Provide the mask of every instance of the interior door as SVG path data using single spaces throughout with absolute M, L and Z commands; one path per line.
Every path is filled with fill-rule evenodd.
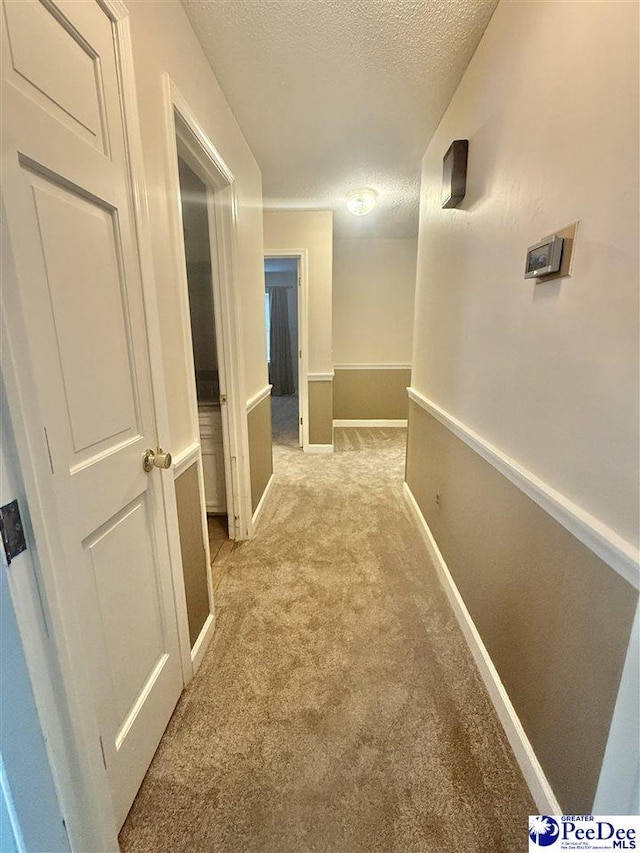
M 56 500 L 51 522 L 61 528 L 67 563 L 55 570 L 71 573 L 76 596 L 72 604 L 86 641 L 86 658 L 116 821 L 123 822 L 183 687 L 159 470 L 143 471 L 144 450 L 157 447 L 145 318 L 118 73 L 117 42 L 112 21 L 97 0 L 6 0 L 3 9 L 3 198 L 29 348 L 23 355 L 31 361 Z

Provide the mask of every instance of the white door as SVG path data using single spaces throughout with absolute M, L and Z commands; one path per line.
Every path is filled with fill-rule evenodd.
M 3 198 L 28 343 L 24 357 L 32 363 L 43 433 L 43 446 L 48 446 L 55 503 L 51 523 L 60 526 L 67 562 L 55 570 L 71 574 L 75 591 L 74 611 L 84 633 L 86 659 L 116 820 L 122 824 L 183 687 L 159 470 L 143 472 L 143 451 L 157 446 L 144 309 L 116 54 L 119 49 L 111 20 L 96 0 L 5 0 L 3 29 L 2 144 Z

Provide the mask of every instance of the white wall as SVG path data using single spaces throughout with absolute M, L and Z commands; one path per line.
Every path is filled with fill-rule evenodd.
M 361 239 L 334 240 L 333 309 L 334 364 L 409 364 L 411 360 L 416 269 L 417 239 L 383 239 Z
M 308 278 L 309 348 L 308 371 L 312 373 L 327 373 L 333 370 L 332 347 L 332 275 L 333 211 L 264 211 L 264 239 L 265 253 L 302 249 L 308 249 Z
M 426 396 L 628 541 L 638 542 L 638 337 L 638 4 L 623 2 L 501 2 L 424 157 L 413 358 L 413 386 Z M 523 279 L 526 247 L 574 220 L 581 220 L 572 278 L 539 285 Z M 467 195 L 459 209 L 441 210 L 442 157 L 453 139 L 470 139 Z
M 185 355 L 186 347 L 184 331 L 176 319 L 179 315 L 175 257 L 171 247 L 168 205 L 174 203 L 173 188 L 169 180 L 169 158 L 175 156 L 165 142 L 162 77 L 167 72 L 189 105 L 207 135 L 234 175 L 237 198 L 237 288 L 241 301 L 242 346 L 245 363 L 245 396 L 250 398 L 267 383 L 266 352 L 264 323 L 262 219 L 262 188 L 260 171 L 193 32 L 179 0 L 159 2 L 133 2 L 126 4 L 130 12 L 135 69 L 152 232 L 152 248 L 158 296 L 171 430 L 171 450 L 175 455 L 198 438 L 191 434 Z

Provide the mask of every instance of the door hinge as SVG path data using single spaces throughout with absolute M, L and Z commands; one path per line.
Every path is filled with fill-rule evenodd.
M 103 764 L 105 769 L 107 769 L 107 765 L 104 747 L 104 744 L 102 736 L 99 736 L 99 739 L 102 756 Z
M 299 420 L 300 424 L 301 426 L 303 423 L 303 419 L 301 416 Z
M 7 567 L 11 564 L 12 560 L 27 549 L 24 529 L 17 500 L 14 500 L 0 508 L 0 537 L 5 552 Z
M 299 350 L 299 357 L 301 360 L 302 356 L 302 350 Z
M 299 288 L 301 285 L 301 276 L 299 275 L 297 280 L 298 286 Z

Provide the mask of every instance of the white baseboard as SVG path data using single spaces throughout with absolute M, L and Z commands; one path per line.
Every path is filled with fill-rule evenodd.
M 197 671 L 201 663 L 205 653 L 214 635 L 215 621 L 214 613 L 210 613 L 207 618 L 197 638 L 191 651 L 191 657 L 194 676 Z
M 334 427 L 350 428 L 367 427 L 398 428 L 406 428 L 408 424 L 407 419 L 337 419 L 332 421 Z
M 308 444 L 303 448 L 304 452 L 314 454 L 329 454 L 334 452 L 334 448 L 333 444 Z
M 275 482 L 273 473 L 272 473 L 262 495 L 254 513 L 252 517 L 252 534 L 255 533 L 256 526 L 257 526 Z
M 562 811 L 501 680 L 435 540 L 406 481 L 403 485 L 405 498 L 422 534 L 440 580 L 464 634 L 509 742 L 540 814 L 559 815 Z

